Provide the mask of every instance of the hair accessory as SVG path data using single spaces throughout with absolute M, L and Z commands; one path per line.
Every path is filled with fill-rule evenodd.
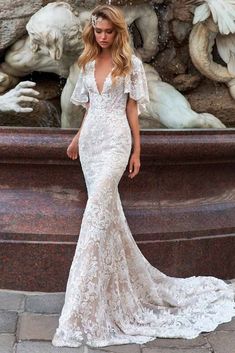
M 94 28 L 96 27 L 97 20 L 98 21 L 102 21 L 102 18 L 101 17 L 97 17 L 97 15 L 91 15 L 91 23 Z

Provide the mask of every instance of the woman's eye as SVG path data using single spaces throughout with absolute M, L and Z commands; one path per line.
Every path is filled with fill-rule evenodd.
M 112 34 L 113 30 L 108 30 L 110 31 L 106 31 L 107 34 Z M 96 34 L 97 33 L 99 34 L 103 32 L 99 30 L 96 30 Z

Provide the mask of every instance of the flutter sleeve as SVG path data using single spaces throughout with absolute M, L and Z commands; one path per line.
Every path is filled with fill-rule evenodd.
M 85 108 L 87 107 L 86 104 L 89 100 L 89 94 L 86 86 L 84 80 L 84 74 L 81 69 L 73 92 L 70 99 L 71 102 L 76 105 L 81 105 Z
M 146 104 L 149 103 L 149 94 L 148 89 L 147 80 L 142 62 L 139 58 L 133 55 L 132 63 L 133 67 L 131 73 L 126 76 L 125 78 L 125 82 L 124 93 L 129 93 L 129 96 L 133 99 L 137 101 L 137 103 L 138 115 L 146 112 Z

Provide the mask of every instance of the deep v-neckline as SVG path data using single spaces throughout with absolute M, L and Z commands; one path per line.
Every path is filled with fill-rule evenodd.
M 94 81 L 96 89 L 96 90 L 101 97 L 104 92 L 105 85 L 107 80 L 111 74 L 114 69 L 114 66 L 105 77 L 103 83 L 101 92 L 99 91 L 96 79 L 96 61 L 94 58 L 93 63 L 93 67 L 92 69 Z

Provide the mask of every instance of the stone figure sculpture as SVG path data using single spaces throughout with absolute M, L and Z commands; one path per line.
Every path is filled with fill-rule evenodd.
M 26 25 L 28 35 L 16 42 L 6 53 L 5 60 L 0 67 L 0 92 L 4 92 L 18 82 L 20 78 L 34 71 L 53 72 L 68 79 L 61 95 L 61 105 L 62 109 L 61 122 L 61 127 L 79 127 L 83 114 L 82 108 L 74 107 L 69 100 L 75 85 L 79 71 L 75 62 L 82 49 L 81 31 L 90 16 L 90 11 L 85 2 L 83 7 L 77 5 L 75 13 L 69 3 L 59 2 L 49 4 L 34 14 Z M 150 100 L 145 117 L 160 122 L 160 124 L 169 128 L 220 128 L 225 127 L 220 120 L 210 114 L 199 114 L 192 110 L 189 104 L 182 94 L 169 84 L 162 82 L 157 72 L 151 65 L 144 64 L 149 87 Z M 136 49 L 136 53 L 144 61 L 148 61 L 158 52 L 158 18 L 151 5 L 139 2 L 135 5 L 127 5 L 123 7 L 127 24 L 131 25 L 135 21 L 143 41 L 142 47 Z M 163 0 L 155 1 L 161 4 Z
M 202 4 L 195 9 L 193 22 L 194 26 L 190 36 L 190 53 L 193 63 L 201 73 L 212 80 L 226 83 L 233 98 L 235 99 L 235 2 L 232 0 L 204 0 Z M 219 54 L 225 65 L 215 62 L 213 58 L 212 52 L 215 42 Z
M 192 128 L 225 128 L 225 125 L 213 115 L 208 113 L 198 113 L 193 110 L 185 97 L 171 85 L 165 82 L 161 81 L 160 77 L 156 73 L 153 67 L 147 64 L 144 64 L 145 71 L 148 83 L 149 89 L 150 104 L 147 105 L 148 114 L 165 126 L 169 128 L 177 129 Z
M 9 112 L 11 111 L 19 113 L 28 113 L 33 111 L 33 107 L 24 107 L 20 106 L 20 103 L 37 103 L 38 101 L 39 100 L 35 97 L 40 93 L 32 88 L 37 84 L 35 82 L 27 81 L 21 81 L 17 86 L 6 93 L 2 95 L 0 95 L 0 112 Z
M 38 11 L 32 16 L 26 26 L 28 34 L 14 44 L 10 48 L 6 53 L 5 60 L 0 67 L 0 92 L 10 88 L 12 84 L 18 79 L 34 71 L 52 72 L 64 77 L 68 77 L 70 65 L 72 65 L 82 49 L 81 34 L 82 30 L 80 20 L 72 13 L 69 5 L 65 3 L 51 3 Z M 5 79 L 1 78 L 5 76 Z
M 49 4 L 35 13 L 30 19 L 26 26 L 28 35 L 14 44 L 7 52 L 5 56 L 5 60 L 0 67 L 0 77 L 6 76 L 5 80 L 2 80 L 0 92 L 7 89 L 11 86 L 12 81 L 14 85 L 16 77 L 21 77 L 35 71 L 53 72 L 64 77 L 68 77 L 70 67 L 74 62 L 82 50 L 82 44 L 81 35 L 82 29 L 90 17 L 90 11 L 83 8 L 78 8 L 75 16 L 70 5 L 64 2 L 60 2 Z M 146 4 L 142 6 L 125 6 L 126 18 L 128 25 L 137 20 L 138 27 L 142 34 L 143 42 L 143 46 L 139 51 L 149 60 L 157 52 L 158 38 L 158 24 L 157 17 L 151 6 Z M 148 22 L 148 31 L 146 31 L 146 26 Z

